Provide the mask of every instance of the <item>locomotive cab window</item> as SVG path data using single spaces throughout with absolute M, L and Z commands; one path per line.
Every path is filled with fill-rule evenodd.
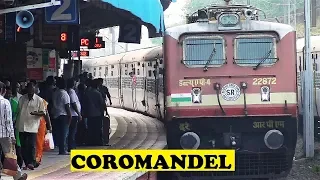
M 237 65 L 242 66 L 250 66 L 254 67 L 259 66 L 271 66 L 277 62 L 278 58 L 277 59 L 276 48 L 276 38 L 271 36 L 239 36 L 235 39 L 234 48 L 234 53 L 235 55 L 234 60 Z
M 223 38 L 218 36 L 188 36 L 190 37 L 186 37 L 183 41 L 183 61 L 182 61 L 186 66 L 191 68 L 196 67 L 202 67 L 206 66 L 211 67 L 218 67 L 222 66 L 225 62 L 226 58 L 225 57 L 225 43 Z

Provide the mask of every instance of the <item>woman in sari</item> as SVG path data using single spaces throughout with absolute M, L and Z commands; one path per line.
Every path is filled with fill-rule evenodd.
M 36 146 L 36 162 L 34 166 L 34 167 L 38 167 L 41 163 L 42 158 L 44 149 L 45 140 L 45 136 L 47 132 L 47 130 L 50 132 L 52 132 L 51 124 L 47 108 L 48 103 L 43 99 L 44 106 L 46 111 L 46 115 L 41 117 L 39 128 L 37 135 Z

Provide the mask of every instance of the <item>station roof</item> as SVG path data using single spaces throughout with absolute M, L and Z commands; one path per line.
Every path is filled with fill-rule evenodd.
M 135 20 L 146 26 L 148 28 L 150 37 L 154 37 L 158 36 L 160 32 L 164 32 L 164 17 L 163 13 L 169 6 L 171 2 L 176 2 L 176 0 L 94 0 L 86 1 L 80 0 L 80 13 L 81 29 L 86 30 L 93 30 L 110 27 L 117 26 L 124 20 Z

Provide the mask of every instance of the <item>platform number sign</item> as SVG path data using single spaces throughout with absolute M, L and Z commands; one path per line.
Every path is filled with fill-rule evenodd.
M 130 20 L 126 20 L 128 21 L 124 21 L 120 24 L 119 33 L 119 37 L 118 42 L 131 43 L 133 43 L 140 44 L 141 38 L 141 24 L 138 23 L 138 22 Z
M 59 0 L 61 1 L 61 5 L 55 6 L 53 6 L 45 8 L 45 17 L 46 23 L 51 24 L 78 24 L 80 23 L 79 16 L 79 7 L 78 0 Z M 49 2 L 50 2 L 50 0 L 46 0 Z

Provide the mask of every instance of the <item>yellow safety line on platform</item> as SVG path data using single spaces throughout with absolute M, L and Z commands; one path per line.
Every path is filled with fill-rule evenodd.
M 47 174 L 52 173 L 61 169 L 65 168 L 70 165 L 70 156 L 56 155 L 59 156 L 67 158 L 63 160 L 62 160 L 57 163 L 55 163 L 51 166 L 38 170 L 30 171 L 27 172 L 28 176 L 28 180 L 35 179 L 39 177 L 43 176 Z M 111 116 L 110 123 L 110 127 L 111 125 L 111 123 L 116 121 L 115 117 Z M 113 133 L 111 133 L 110 138 L 110 140 L 115 131 L 115 129 L 112 129 Z M 86 149 L 88 148 L 84 148 L 82 149 Z M 96 148 L 91 148 L 94 149 Z
M 58 163 L 56 163 L 52 166 L 50 166 L 46 168 L 42 169 L 38 171 L 32 171 L 28 172 L 28 180 L 34 179 L 50 173 L 57 171 L 70 165 L 70 161 L 69 156 L 68 156 L 67 160 L 62 161 Z

